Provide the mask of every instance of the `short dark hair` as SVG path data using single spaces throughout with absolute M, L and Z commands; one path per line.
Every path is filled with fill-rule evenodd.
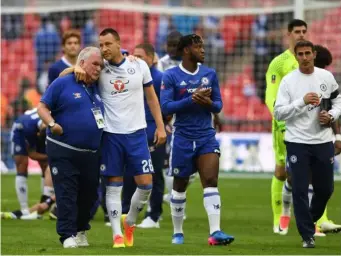
M 311 47 L 311 48 L 313 52 L 315 51 L 314 44 L 312 42 L 308 41 L 300 41 L 295 45 L 294 50 L 295 54 L 297 53 L 297 49 L 303 47 Z
M 150 56 L 154 58 L 155 50 L 152 44 L 148 43 L 140 43 L 142 44 L 137 44 L 139 45 L 135 46 L 135 48 L 139 48 L 144 50 L 148 56 Z
M 167 36 L 167 42 L 173 40 L 178 39 L 178 40 L 183 36 L 179 31 L 173 30 L 175 31 L 171 31 Z
M 325 68 L 325 67 L 330 65 L 332 62 L 333 61 L 331 52 L 325 47 L 321 45 L 315 45 L 314 48 L 316 52 L 316 57 L 314 61 L 314 65 L 317 67 L 321 68 Z
M 183 54 L 182 53 L 184 49 L 184 48 L 188 47 L 194 44 L 201 43 L 203 43 L 203 41 L 201 37 L 199 35 L 195 34 L 190 34 L 181 37 L 177 47 L 177 52 L 178 50 L 179 54 Z
M 288 32 L 292 32 L 295 26 L 296 27 L 305 26 L 307 30 L 308 27 L 306 22 L 302 20 L 298 19 L 293 19 L 290 23 L 289 21 L 288 28 Z
M 120 41 L 120 37 L 117 31 L 111 28 L 105 28 L 100 34 L 100 36 L 104 36 L 108 34 L 112 34 L 117 41 Z

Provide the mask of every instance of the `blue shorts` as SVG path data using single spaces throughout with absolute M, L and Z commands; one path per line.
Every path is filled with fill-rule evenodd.
M 100 164 L 101 175 L 112 177 L 123 177 L 125 169 L 128 173 L 126 174 L 130 176 L 135 176 L 144 174 L 153 173 L 154 171 L 148 146 L 147 138 L 145 130 L 142 129 L 130 134 L 118 134 L 103 132 L 101 154 L 101 166 Z
M 214 135 L 213 137 L 202 138 L 198 140 L 189 139 L 183 136 L 177 134 L 173 134 L 171 142 L 171 149 L 169 161 L 170 163 L 170 167 L 168 173 L 168 175 L 180 177 L 188 177 L 197 171 L 197 167 L 195 162 L 197 157 L 205 154 L 212 153 L 216 153 L 220 156 L 220 151 L 219 144 Z
M 27 150 L 26 149 L 26 142 L 23 130 L 14 130 L 12 133 L 11 144 L 12 142 L 12 156 L 21 155 L 27 156 L 28 154 Z

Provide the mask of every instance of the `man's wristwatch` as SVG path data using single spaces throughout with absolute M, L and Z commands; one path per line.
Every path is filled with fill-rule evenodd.
M 48 126 L 50 129 L 54 127 L 55 125 L 55 121 L 51 121 L 52 122 L 48 123 Z

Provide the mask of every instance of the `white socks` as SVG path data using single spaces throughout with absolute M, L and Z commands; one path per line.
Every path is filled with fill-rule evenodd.
M 171 195 L 172 194 L 173 184 L 173 176 L 170 176 L 166 174 L 164 177 L 165 185 L 165 186 L 167 190 L 167 194 Z
M 28 203 L 28 191 L 27 180 L 27 176 L 17 175 L 16 174 L 15 183 L 15 187 L 17 196 L 20 206 L 21 210 L 23 213 L 23 214 L 28 212 L 29 208 Z
M 122 237 L 121 223 L 122 207 L 121 198 L 121 194 L 123 183 L 124 182 L 110 182 L 106 187 L 106 203 L 108 214 L 110 221 L 114 237 L 116 235 L 121 235 Z
M 131 226 L 135 224 L 139 213 L 142 211 L 144 206 L 147 202 L 151 192 L 152 188 L 152 184 L 151 184 L 143 186 L 139 185 L 138 185 L 135 192 L 132 197 L 129 211 L 127 215 L 126 221 L 129 226 Z
M 290 184 L 289 184 L 287 180 L 286 180 L 283 186 L 282 195 L 282 203 L 283 201 L 282 210 L 282 215 L 287 216 L 291 216 L 291 212 L 292 196 L 292 188 Z
M 172 222 L 173 222 L 174 234 L 179 233 L 183 233 L 183 222 L 184 214 L 186 206 L 186 192 L 178 192 L 174 190 L 171 191 L 172 195 L 170 204 L 171 208 Z
M 204 188 L 203 201 L 208 217 L 210 232 L 210 234 L 220 230 L 220 217 L 221 201 L 219 192 L 217 187 L 206 187 L 208 188 Z
M 44 188 L 45 184 L 44 186 L 45 182 L 45 178 L 43 177 L 41 177 L 41 193 L 44 194 Z

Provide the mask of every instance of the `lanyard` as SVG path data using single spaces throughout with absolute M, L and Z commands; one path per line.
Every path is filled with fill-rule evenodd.
M 96 107 L 96 103 L 92 96 L 90 94 L 85 85 L 83 83 L 83 88 L 84 88 L 87 94 L 95 107 Z

